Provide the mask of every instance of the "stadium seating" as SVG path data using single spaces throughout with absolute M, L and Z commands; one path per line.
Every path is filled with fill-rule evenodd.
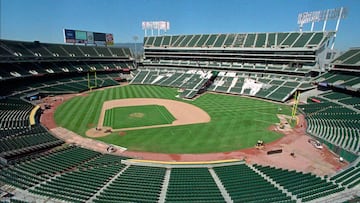
M 60 73 L 73 73 L 93 71 L 105 71 L 112 70 L 133 69 L 134 65 L 132 54 L 129 48 L 110 47 L 87 46 L 73 45 L 53 44 L 41 43 L 37 41 L 33 42 L 27 42 L 4 40 L 0 40 L 0 62 L 1 66 L 0 73 L 0 81 L 10 80 L 16 78 L 20 78 L 55 74 Z
M 326 83 L 331 85 L 347 87 L 353 88 L 355 90 L 360 89 L 360 80 L 358 75 L 350 72 L 347 73 L 343 72 L 336 72 L 332 71 L 324 74 L 314 80 L 320 83 Z
M 188 70 L 180 69 L 161 69 L 157 70 L 151 69 L 139 69 L 139 71 L 130 84 L 151 84 L 165 86 L 176 87 L 180 88 L 184 90 L 181 95 L 181 97 L 186 98 L 193 98 L 197 93 L 206 83 L 210 79 L 212 75 L 211 71 L 203 72 L 205 71 L 196 70 L 192 69 Z
M 346 102 L 350 97 L 350 101 L 357 101 L 358 98 L 356 96 L 354 99 L 350 96 L 343 93 L 338 93 L 331 92 L 322 95 L 324 96 L 315 98 L 322 103 L 311 103 L 302 105 L 298 105 L 306 115 L 306 119 L 308 123 L 307 132 L 325 141 L 348 151 L 354 154 L 360 153 L 360 141 L 359 137 L 360 129 L 359 124 L 360 114 L 355 111 L 337 103 L 331 102 L 338 100 L 339 103 L 343 97 Z
M 50 148 L 61 144 L 64 142 L 60 140 L 59 140 L 47 132 L 45 131 L 41 133 L 31 134 L 26 133 L 25 135 L 24 135 L 12 137 L 13 136 L 8 136 L 5 138 L 0 139 L 0 156 L 3 157 L 8 157 L 13 156 L 20 155 L 24 153 L 28 153 L 31 151 L 38 151 L 42 149 Z
M 39 77 L 34 79 L 24 80 L 20 82 L 17 82 L 6 89 L 2 93 L 6 95 L 10 94 L 14 95 L 23 96 L 29 93 L 37 92 L 40 93 L 54 94 L 75 93 L 81 92 L 89 90 L 89 82 L 92 89 L 110 86 L 119 85 L 119 82 L 116 80 L 121 80 L 126 79 L 124 75 L 118 72 L 111 71 L 101 72 L 96 74 L 97 81 L 95 85 L 95 74 L 89 74 L 89 80 L 87 75 L 83 73 L 76 73 L 61 75 L 55 75 L 47 77 Z
M 273 185 L 267 181 L 252 170 L 245 164 L 241 164 L 239 165 L 228 166 L 222 167 L 215 167 L 214 170 L 218 176 L 224 186 L 228 192 L 231 198 L 235 202 L 291 202 L 291 198 L 284 193 Z
M 344 188 L 332 182 L 327 181 L 316 176 L 311 174 L 306 174 L 299 172 L 282 169 L 266 166 L 255 165 L 254 167 L 271 178 L 273 180 L 282 186 L 288 191 L 290 192 L 298 198 L 305 202 L 310 201 L 315 199 L 333 194 L 344 190 Z
M 265 73 L 251 74 L 247 72 L 224 71 L 220 71 L 220 74 L 210 86 L 208 89 L 212 91 L 236 94 L 241 94 L 259 97 L 271 100 L 280 101 L 286 101 L 303 82 L 307 82 L 307 79 L 302 77 L 287 76 L 276 74 L 267 74 Z M 152 68 L 145 69 L 139 69 L 138 73 L 130 83 L 133 84 L 149 84 L 174 87 L 182 88 L 184 91 L 181 95 L 185 95 L 186 98 L 192 98 L 191 95 L 195 95 L 199 90 L 211 78 L 210 71 L 206 73 L 205 72 L 192 69 L 159 68 L 158 69 Z M 256 88 L 254 85 L 247 85 L 245 91 L 242 91 L 246 79 L 250 79 L 255 84 L 262 84 L 260 89 L 251 93 L 250 89 Z M 205 78 L 203 74 L 207 74 Z
M 338 65 L 353 65 L 357 64 L 360 60 L 360 49 L 358 48 L 353 48 L 344 53 L 340 56 L 334 59 L 332 63 Z
M 160 201 L 171 202 L 225 202 L 225 195 L 227 195 L 235 202 L 293 202 L 300 201 L 304 202 L 328 196 L 335 193 L 343 191 L 344 187 L 353 188 L 358 184 L 360 163 L 329 178 L 322 178 L 309 174 L 266 166 L 255 165 L 251 166 L 240 162 L 236 162 L 224 166 L 212 165 L 210 169 L 206 166 L 181 166 L 171 167 L 167 165 L 148 166 L 146 163 L 133 165 L 128 161 L 126 166 L 121 161 L 128 158 L 106 154 L 102 154 L 79 147 L 71 146 L 52 150 L 29 159 L 25 159 L 13 165 L 3 166 L 0 171 L 0 181 L 27 190 L 33 194 L 59 201 L 82 202 L 88 201 L 98 203 L 123 202 L 156 202 Z M 213 175 L 209 171 L 213 169 Z
M 352 188 L 360 184 L 360 164 L 358 163 L 359 164 L 350 167 L 346 169 L 341 171 L 335 175 L 330 178 L 329 180 L 334 181 L 334 182 L 342 185 L 343 186 L 350 188 Z
M 12 99 L 8 99 L 4 100 L 0 100 L 0 130 L 6 130 L 17 129 L 26 128 L 30 125 L 29 120 L 29 116 L 33 106 L 27 103 Z
M 75 202 L 84 202 L 89 199 L 96 194 L 98 190 L 106 184 L 107 180 L 117 174 L 120 169 L 124 167 L 124 165 L 112 165 L 110 166 L 105 166 L 93 168 L 82 169 L 65 173 L 41 184 L 36 186 L 35 188 L 28 190 L 31 192 L 42 196 L 46 196 L 57 199 L 66 201 Z
M 14 185 L 20 188 L 25 189 L 29 188 L 43 181 L 44 180 L 54 176 L 59 173 L 69 169 L 82 163 L 98 155 L 100 153 L 76 147 L 66 147 L 55 150 L 52 150 L 50 153 L 42 154 L 38 157 L 31 159 L 23 161 L 13 166 L 11 165 L 3 168 L 0 172 L 0 180 L 11 185 Z
M 98 156 L 90 161 L 82 165 L 85 167 L 92 167 L 108 165 L 119 164 L 121 163 L 121 160 L 128 159 L 128 157 L 124 157 L 116 155 L 107 154 L 103 154 L 99 156 Z
M 269 64 L 268 65 L 262 64 L 250 64 L 246 63 L 244 64 L 233 62 L 235 63 L 224 62 L 202 61 L 175 60 L 163 60 L 155 61 L 147 60 L 143 62 L 143 66 L 148 67 L 153 66 L 156 68 L 161 68 L 162 65 L 165 68 L 193 68 L 200 69 L 198 68 L 215 69 L 224 69 L 226 70 L 231 69 L 242 70 L 240 71 L 264 72 L 268 73 L 273 72 L 278 74 L 291 75 L 297 74 L 298 75 L 303 76 L 307 73 L 310 72 L 312 67 L 290 67 L 285 65 L 281 65 Z
M 187 35 L 183 35 L 148 37 L 144 38 L 144 48 L 151 47 L 208 47 L 243 47 L 270 48 L 283 46 L 284 47 L 290 47 L 294 48 L 305 47 L 309 47 L 313 48 L 318 46 L 328 38 L 328 36 L 334 33 L 329 33 L 329 35 L 323 32 L 292 32 L 290 33 L 261 33 L 219 34 L 215 34 Z
M 166 195 L 166 201 L 171 202 L 218 202 L 225 202 L 225 201 L 212 177 L 207 168 L 172 168 Z
M 95 202 L 99 203 L 123 201 L 124 202 L 157 202 L 159 198 L 160 193 L 166 169 L 157 167 L 134 166 L 130 166 L 106 188 L 98 195 L 94 201 Z

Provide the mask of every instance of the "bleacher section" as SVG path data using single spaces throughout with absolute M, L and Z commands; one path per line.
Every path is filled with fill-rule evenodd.
M 217 92 L 253 96 L 283 102 L 290 98 L 295 91 L 304 83 L 308 84 L 308 79 L 300 76 L 291 76 L 276 74 L 258 73 L 254 73 L 235 71 L 220 71 L 215 80 L 209 87 L 208 90 Z M 212 71 L 205 72 L 198 69 L 185 69 L 163 68 L 153 69 L 155 68 L 148 68 L 146 69 L 138 69 L 138 73 L 130 83 L 133 84 L 149 84 L 174 87 L 180 88 L 184 90 L 180 95 L 182 97 L 191 98 L 210 80 Z
M 216 203 L 225 202 L 224 198 L 220 192 L 214 180 L 209 172 L 207 168 L 172 168 L 171 173 L 166 195 L 166 201 L 171 202 L 211 202 Z
M 125 48 L 113 47 L 107 47 L 75 45 L 55 44 L 41 43 L 37 41 L 33 42 L 12 41 L 8 40 L 0 40 L 0 52 L 2 56 L 15 56 L 20 58 L 23 57 L 78 57 L 103 57 L 126 58 L 130 57 L 130 53 L 129 49 Z
M 170 48 L 177 47 L 200 48 L 206 47 L 207 48 L 242 48 L 244 47 L 259 48 L 312 48 L 317 47 L 334 33 L 316 32 L 289 32 L 285 33 L 256 33 L 234 34 L 211 34 L 189 35 L 160 36 L 156 37 L 144 37 L 144 47 L 159 47 Z
M 79 147 L 71 146 L 50 151 L 32 159 L 21 161 L 13 165 L 2 167 L 0 173 L 0 181 L 23 189 L 38 197 L 52 201 L 109 203 L 112 202 L 239 202 L 257 202 L 261 203 L 276 202 L 289 203 L 310 201 L 340 193 L 348 188 L 350 189 L 358 185 L 359 177 L 359 164 L 345 170 L 330 178 L 320 177 L 307 173 L 292 171 L 266 166 L 244 164 L 243 162 L 234 162 L 230 164 L 216 164 L 191 166 L 187 165 L 156 164 L 138 163 L 134 164 L 125 157 L 118 157 L 106 154 L 101 154 Z M 126 161 L 120 163 L 119 158 Z
M 263 98 L 272 100 L 277 101 L 283 101 L 287 100 L 302 83 L 302 82 L 306 81 L 306 78 L 289 76 L 271 74 L 259 73 L 259 74 L 243 72 L 236 72 L 232 71 L 230 72 L 220 72 L 217 78 L 210 88 L 210 90 L 228 93 L 237 94 L 241 94 Z
M 19 157 L 24 154 L 28 154 L 31 152 L 35 152 L 46 149 L 63 144 L 63 141 L 56 138 L 49 133 L 40 126 L 36 127 L 33 127 L 27 131 L 20 135 L 8 136 L 0 138 L 0 157 L 8 160 L 14 157 Z
M 356 165 L 350 166 L 350 167 L 346 169 L 341 171 L 335 175 L 330 178 L 330 180 L 343 186 L 348 188 L 352 188 L 360 184 L 360 163 L 359 161 Z
M 27 103 L 20 100 L 13 99 L 9 98 L 10 99 L 6 99 L 0 100 L 0 130 L 2 131 L 16 129 L 28 128 L 30 125 L 29 117 L 30 113 L 33 108 L 33 105 Z
M 89 79 L 86 73 L 75 73 L 59 74 L 55 75 L 32 78 L 10 81 L 2 81 L 7 85 L 6 89 L 4 86 L 4 91 L 0 92 L 0 96 L 7 95 L 25 96 L 29 94 L 37 93 L 50 94 L 55 94 L 76 93 L 86 91 L 90 89 L 89 84 L 92 89 L 104 87 L 119 85 L 120 82 L 126 80 L 130 75 L 115 71 L 108 71 L 106 72 L 101 72 L 96 74 L 96 84 L 95 81 L 95 77 L 94 73 L 89 74 Z
M 289 192 L 297 198 L 302 200 L 303 203 L 309 201 L 336 193 L 344 190 L 345 189 L 337 184 L 308 173 L 306 174 L 301 172 L 291 171 L 284 169 L 280 169 L 272 167 L 266 166 L 254 165 L 254 167 L 263 173 L 277 183 L 285 188 Z
M 134 166 L 130 166 L 118 177 L 114 181 L 110 183 L 108 187 L 103 190 L 96 198 L 93 202 L 100 203 L 108 203 L 121 201 L 126 202 L 157 202 L 159 198 L 166 169 L 157 167 Z
M 84 162 L 93 158 L 100 153 L 89 150 L 77 147 L 65 147 L 41 154 L 37 157 L 33 158 L 29 157 L 29 159 L 14 165 L 9 165 L 1 169 L 0 174 L 0 180 L 6 183 L 23 189 L 27 189 L 32 187 L 50 178 L 55 176 L 60 173 L 68 170 Z
M 142 72 L 137 79 L 133 82 L 137 84 L 153 84 L 160 85 L 168 83 L 173 87 L 181 87 L 182 85 L 177 82 L 171 83 L 174 79 L 178 81 L 184 79 L 181 75 L 176 78 L 163 77 L 160 72 L 167 72 L 159 70 L 182 69 L 208 71 L 235 72 L 235 76 L 221 75 L 216 79 L 215 84 L 207 83 L 205 87 L 210 86 L 211 91 L 217 91 L 226 93 L 248 95 L 283 102 L 287 100 L 298 90 L 308 90 L 315 87 L 311 84 L 312 77 L 317 75 L 316 71 L 317 67 L 317 58 L 319 53 L 326 49 L 327 43 L 333 36 L 334 32 L 287 32 L 283 33 L 255 33 L 221 34 L 182 35 L 170 36 L 153 36 L 144 38 L 144 43 L 145 59 L 139 67 L 149 72 Z M 185 89 L 182 95 L 192 95 L 197 94 L 189 89 Z M 152 75 L 153 71 L 158 71 L 158 74 Z M 147 77 L 149 73 L 151 77 Z
M 360 132 L 360 113 L 355 107 L 359 108 L 357 103 L 352 103 L 358 101 L 358 97 L 345 96 L 345 94 L 332 92 L 323 94 L 322 96 L 310 98 L 309 104 L 303 104 L 298 106 L 306 115 L 306 119 L 308 124 L 307 128 L 307 132 L 323 141 L 334 151 L 349 161 L 356 159 L 357 155 L 360 151 L 360 140 L 359 136 Z M 315 99 L 321 103 L 314 102 L 310 99 Z M 342 102 L 343 99 L 345 103 Z
M 333 64 L 336 66 L 360 66 L 360 48 L 352 48 L 333 60 L 332 63 Z
M 338 72 L 332 71 L 324 74 L 316 78 L 315 81 L 319 83 L 319 85 L 326 86 L 330 86 L 341 87 L 355 91 L 360 90 L 360 75 L 356 73 L 348 72 Z
M 242 64 L 246 63 L 253 64 L 259 63 L 279 66 L 284 65 L 289 65 L 295 69 L 303 69 L 300 67 L 307 66 L 314 67 L 317 63 L 317 55 L 325 50 L 328 45 L 328 41 L 333 38 L 334 32 L 289 32 L 285 33 L 250 33 L 228 34 L 207 34 L 193 35 L 153 36 L 144 38 L 144 43 L 145 59 L 153 61 L 166 60 L 170 60 L 209 61 L 217 63 L 227 62 L 230 63 L 238 63 Z
M 46 196 L 57 199 L 66 201 L 75 202 L 84 202 L 89 199 L 98 192 L 98 190 L 106 184 L 108 180 L 117 174 L 120 169 L 124 167 L 124 165 L 112 165 L 110 166 L 103 166 L 92 168 L 81 169 L 63 174 L 45 182 L 29 190 L 31 192 L 42 196 Z
M 220 167 L 215 167 L 214 170 L 218 176 L 225 188 L 228 192 L 231 198 L 235 202 L 297 202 L 295 201 L 291 201 L 291 198 L 284 193 L 262 177 L 256 173 L 247 166 L 243 164 L 239 165 Z
M 130 84 L 149 84 L 181 88 L 183 91 L 179 96 L 183 98 L 187 98 L 192 99 L 198 92 L 209 80 L 212 76 L 212 72 L 210 71 L 193 70 L 193 69 L 188 70 L 182 69 L 161 69 L 157 70 L 151 69 L 139 69 L 139 71 Z
M 311 71 L 312 67 L 306 67 L 308 66 L 300 67 L 292 67 L 285 65 L 267 64 L 269 65 L 261 64 L 253 64 L 245 63 L 245 64 L 234 62 L 225 62 L 203 61 L 179 60 L 160 60 L 158 61 L 146 60 L 142 63 L 145 67 L 149 67 L 162 68 L 160 67 L 169 68 L 190 68 L 203 69 L 232 70 L 236 70 L 254 72 L 261 72 L 283 74 L 288 75 L 303 76 L 307 74 Z
M 51 44 L 36 42 L 24 42 L 18 41 L 0 40 L 0 80 L 7 80 L 15 78 L 24 77 L 40 76 L 59 73 L 76 72 L 101 71 L 129 69 L 133 69 L 135 66 L 132 54 L 129 48 L 88 46 L 55 44 Z

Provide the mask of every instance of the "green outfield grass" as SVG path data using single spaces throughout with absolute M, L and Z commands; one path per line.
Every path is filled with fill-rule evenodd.
M 159 105 L 144 105 L 142 106 L 138 106 L 118 107 L 106 110 L 104 120 L 104 126 L 108 126 L 114 129 L 126 128 L 146 126 L 149 126 L 165 124 L 171 124 L 175 119 L 171 113 L 163 106 Z
M 194 101 L 187 101 L 176 98 L 177 93 L 177 89 L 173 88 L 145 85 L 131 85 L 127 86 L 107 89 L 92 92 L 86 97 L 76 97 L 67 101 L 62 105 L 58 107 L 55 113 L 55 119 L 58 125 L 67 128 L 85 137 L 85 131 L 97 124 L 103 102 L 108 100 L 126 98 L 160 98 L 176 100 L 192 104 L 201 108 L 209 114 L 211 118 L 211 122 L 207 123 L 182 126 L 176 126 L 138 130 L 126 131 L 126 136 L 120 136 L 116 133 L 97 139 L 108 143 L 126 147 L 130 150 L 147 151 L 169 153 L 198 153 L 221 152 L 253 147 L 257 140 L 261 139 L 266 142 L 270 142 L 280 138 L 282 135 L 268 130 L 269 126 L 279 121 L 276 115 L 277 113 L 290 115 L 291 111 L 290 107 L 261 100 L 242 97 L 207 93 L 198 98 Z M 281 111 L 278 110 L 281 105 Z

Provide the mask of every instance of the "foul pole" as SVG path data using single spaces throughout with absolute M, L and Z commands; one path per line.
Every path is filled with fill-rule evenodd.
M 296 116 L 298 104 L 299 103 L 300 93 L 299 91 L 296 91 L 294 95 L 294 103 L 292 109 L 292 119 L 294 120 Z
M 88 73 L 87 71 L 88 86 L 88 87 L 91 92 L 92 89 L 97 87 L 97 80 L 96 71 L 89 71 Z M 91 80 L 90 75 L 91 77 L 90 73 L 93 72 L 94 72 L 94 78 L 95 82 L 94 80 L 94 86 L 91 85 Z

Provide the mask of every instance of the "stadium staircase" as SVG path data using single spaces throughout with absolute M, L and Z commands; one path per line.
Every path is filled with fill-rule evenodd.
M 226 202 L 232 202 L 231 198 L 229 194 L 226 190 L 224 186 L 214 170 L 211 168 L 208 169 L 212 177 L 217 185 L 217 186 L 219 189 Z
M 123 168 L 113 177 L 100 189 L 90 198 L 85 202 L 88 203 L 95 201 L 94 200 L 98 197 L 96 196 L 100 196 L 101 193 L 104 192 L 104 188 L 105 189 L 111 184 L 126 170 L 131 166 L 129 165 L 128 165 Z

